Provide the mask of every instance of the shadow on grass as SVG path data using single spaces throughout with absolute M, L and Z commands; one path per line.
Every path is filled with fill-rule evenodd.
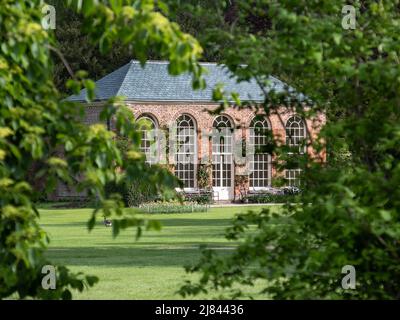
M 136 267 L 178 267 L 197 261 L 200 254 L 199 243 L 178 243 L 174 242 L 168 243 L 155 242 L 153 243 L 146 243 L 143 245 L 131 245 L 131 247 L 111 246 L 106 246 L 102 248 L 90 247 L 53 247 L 48 249 L 47 254 L 48 258 L 56 262 L 71 266 L 96 266 L 119 267 L 129 266 Z M 235 245 L 217 243 L 208 243 L 207 246 L 217 250 L 223 254 L 227 254 L 232 251 Z
M 46 228 L 56 228 L 61 227 L 59 228 L 66 227 L 66 228 L 73 227 L 87 227 L 87 221 L 77 221 L 79 222 L 61 223 L 40 223 L 41 227 Z M 99 225 L 100 227 L 100 222 Z
M 166 227 L 185 226 L 207 227 L 212 226 L 212 227 L 223 226 L 227 226 L 231 225 L 231 220 L 226 218 L 206 219 L 202 218 L 194 219 L 181 219 L 177 218 L 167 219 L 159 219 L 152 217 L 148 217 L 152 220 L 156 220 L 161 222 L 162 226 Z M 82 226 L 86 227 L 87 223 L 87 220 L 83 221 L 77 221 L 66 223 L 41 223 L 41 227 L 73 227 Z M 97 220 L 96 227 L 104 227 L 102 217 L 99 217 Z
M 163 226 L 196 226 L 200 226 L 198 227 L 205 226 L 226 226 L 230 225 L 232 220 L 230 219 L 225 218 L 207 219 L 202 218 L 194 219 L 181 219 L 175 218 L 177 219 L 156 219 L 161 222 Z

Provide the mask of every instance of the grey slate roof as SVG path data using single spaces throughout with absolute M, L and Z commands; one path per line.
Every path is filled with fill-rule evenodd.
M 204 76 L 207 86 L 204 90 L 193 90 L 191 75 L 187 73 L 177 76 L 173 76 L 168 73 L 168 61 L 148 61 L 142 69 L 140 62 L 132 59 L 129 63 L 102 78 L 96 82 L 96 100 L 106 100 L 114 96 L 124 96 L 127 100 L 156 102 L 185 101 L 212 102 L 212 93 L 213 89 L 217 83 L 223 83 L 225 93 L 236 92 L 239 94 L 242 101 L 255 101 L 260 102 L 264 100 L 262 92 L 255 80 L 238 83 L 226 67 L 212 63 L 200 63 L 208 71 Z M 283 91 L 286 85 L 276 78 L 270 76 L 271 84 L 267 91 L 273 87 L 275 91 Z M 70 96 L 67 100 L 74 101 L 86 101 L 86 91 L 84 88 L 79 95 Z

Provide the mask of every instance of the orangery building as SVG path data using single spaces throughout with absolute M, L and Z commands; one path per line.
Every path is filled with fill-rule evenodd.
M 214 63 L 201 63 L 207 72 L 204 76 L 207 84 L 206 90 L 193 90 L 190 74 L 173 76 L 168 73 L 168 61 L 148 61 L 143 68 L 138 61 L 133 60 L 96 82 L 96 96 L 93 102 L 87 104 L 85 89 L 78 96 L 71 96 L 69 100 L 85 103 L 86 117 L 85 122 L 90 125 L 98 122 L 103 103 L 114 96 L 122 96 L 137 120 L 144 119 L 148 124 L 142 136 L 141 149 L 146 155 L 147 163 L 165 163 L 183 183 L 184 189 L 190 191 L 206 187 L 211 188 L 218 200 L 232 201 L 249 190 L 268 190 L 273 184 L 273 179 L 280 174 L 286 181 L 287 185 L 299 185 L 300 169 L 291 169 L 279 174 L 273 165 L 274 156 L 265 152 L 247 152 L 249 150 L 260 150 L 266 139 L 266 129 L 277 139 L 293 146 L 300 145 L 308 136 L 315 137 L 325 121 L 325 114 L 320 114 L 312 119 L 305 119 L 284 107 L 278 109 L 280 115 L 274 114 L 267 117 L 251 108 L 242 108 L 230 107 L 217 114 L 212 112 L 221 105 L 214 101 L 212 92 L 215 85 L 222 84 L 225 92 L 237 92 L 241 100 L 263 103 L 265 90 L 261 90 L 255 80 L 238 82 L 225 67 Z M 267 90 L 281 91 L 288 86 L 276 78 L 270 77 L 270 86 Z M 74 192 L 63 185 L 57 188 L 57 198 L 74 196 Z M 204 180 L 199 180 L 199 170 L 205 170 L 209 175 L 208 186 L 204 186 Z M 314 152 L 308 147 L 304 147 L 304 152 Z M 245 145 L 246 152 L 241 152 Z

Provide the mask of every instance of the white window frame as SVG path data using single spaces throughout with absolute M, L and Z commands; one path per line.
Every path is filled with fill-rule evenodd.
M 184 170 L 178 170 L 179 158 L 177 157 L 186 158 L 188 154 L 193 160 L 193 186 L 183 188 L 184 191 L 192 191 L 196 190 L 197 186 L 197 162 L 198 158 L 197 145 L 197 127 L 196 122 L 193 117 L 187 114 L 181 114 L 176 120 L 176 128 L 175 135 L 177 147 L 176 146 L 175 161 L 175 174 L 179 179 L 185 183 L 191 180 L 190 175 L 190 170 L 182 169 Z M 184 138 L 184 142 L 189 135 L 189 141 L 192 137 L 194 143 L 188 144 L 190 152 L 187 152 L 186 145 L 183 149 L 178 146 L 178 142 Z M 179 172 L 188 172 L 188 178 L 183 179 L 179 176 Z M 181 136 L 179 130 L 188 130 L 189 132 L 188 134 Z M 188 126 L 183 126 L 179 125 L 184 121 L 193 123 Z M 190 135 L 190 131 L 192 131 L 194 135 Z M 179 191 L 182 191 L 181 188 L 178 188 Z
M 285 179 L 287 182 L 287 186 L 291 186 L 300 187 L 301 181 L 300 177 L 302 173 L 302 169 L 286 169 L 285 172 Z M 298 181 L 298 183 L 294 183 L 291 181 Z
M 299 116 L 297 115 L 292 115 L 286 122 L 285 129 L 286 141 L 286 145 L 290 146 L 291 147 L 299 147 L 299 152 L 300 154 L 305 153 L 306 149 L 305 145 L 302 150 L 301 144 L 306 140 L 307 136 L 306 128 L 304 120 Z M 289 134 L 287 132 L 291 130 L 293 131 Z M 291 128 L 294 124 L 296 127 Z M 289 154 L 293 154 L 293 152 L 289 152 Z M 294 132 L 294 134 L 291 133 Z
M 286 145 L 291 146 L 289 147 L 294 147 L 298 146 L 300 155 L 306 152 L 307 146 L 301 147 L 301 145 L 307 138 L 307 134 L 305 121 L 298 115 L 292 115 L 286 122 L 285 130 L 286 138 Z M 285 178 L 288 186 L 300 186 L 302 180 L 298 177 L 293 177 L 297 174 L 298 176 L 302 174 L 302 169 L 298 168 L 292 169 L 285 169 Z M 290 182 L 293 181 L 297 181 L 298 179 L 298 184 Z M 288 130 L 292 130 L 290 134 L 288 134 Z M 287 154 L 294 154 L 292 151 Z M 293 125 L 296 125 L 296 127 L 292 128 Z
M 224 129 L 230 134 L 225 136 L 213 135 L 212 140 L 212 186 L 215 188 L 234 188 L 234 177 L 233 146 L 234 139 L 233 126 L 233 122 L 230 118 L 225 115 L 219 115 L 214 119 L 213 124 L 213 130 L 217 130 L 220 132 L 220 128 L 228 128 Z M 228 175 L 224 176 L 224 172 L 228 172 L 228 170 L 224 170 L 223 165 L 225 163 L 230 165 L 230 179 Z M 218 180 L 215 177 L 217 172 L 215 169 L 216 166 L 219 166 L 220 177 L 218 178 L 220 186 L 214 183 Z M 229 181 L 229 185 L 223 185 L 225 181 Z M 224 138 L 223 144 L 221 144 L 221 139 Z M 223 162 L 219 161 L 222 157 Z M 229 138 L 228 142 L 224 141 Z M 222 146 L 223 150 L 220 150 Z M 219 139 L 218 141 L 214 139 Z
M 151 123 L 151 127 L 153 127 L 149 129 L 154 131 L 154 141 L 150 141 L 148 136 L 148 132 L 149 130 L 141 130 L 142 134 L 139 150 L 146 155 L 146 162 L 150 165 L 157 163 L 158 160 L 160 155 L 159 144 L 159 142 L 157 136 L 158 124 L 156 120 L 155 120 L 153 116 L 145 114 L 145 115 L 140 116 L 137 120 L 138 122 L 142 120 L 147 120 Z M 151 154 L 152 144 L 156 144 L 156 155 L 154 156 Z M 148 141 L 151 144 L 148 146 L 143 146 L 143 142 L 144 143 Z
M 267 130 L 271 130 L 267 118 L 261 118 L 257 116 L 252 119 L 249 130 L 249 141 L 251 148 L 254 152 L 250 161 L 249 187 L 249 189 L 256 190 L 268 190 L 271 186 L 272 171 L 271 154 L 265 153 L 261 153 L 255 154 L 256 150 L 266 144 L 266 139 L 265 135 L 257 133 L 257 129 L 261 129 L 264 133 Z M 267 167 L 267 178 L 260 179 L 259 176 L 262 171 L 265 175 L 265 169 L 264 171 L 257 169 L 257 178 L 251 177 L 251 174 L 255 172 L 254 166 L 257 162 L 259 168 L 260 164 L 262 164 L 264 168 Z M 267 180 L 267 186 L 254 186 L 253 184 L 256 179 L 260 185 L 260 181 Z M 258 156 L 267 156 L 267 160 L 261 161 L 256 162 L 255 158 Z M 264 144 L 256 144 L 255 139 L 261 139 Z

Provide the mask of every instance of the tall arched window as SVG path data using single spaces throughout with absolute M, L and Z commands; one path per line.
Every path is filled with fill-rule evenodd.
M 140 129 L 142 133 L 140 151 L 144 153 L 146 157 L 146 162 L 149 164 L 153 164 L 157 162 L 158 157 L 158 153 L 157 128 L 157 123 L 154 118 L 148 115 L 144 115 L 146 116 L 141 116 L 138 120 L 138 124 L 140 125 Z
M 289 146 L 293 147 L 297 147 L 299 148 L 299 152 L 303 152 L 306 150 L 305 149 L 302 145 L 306 137 L 306 130 L 304 122 L 302 118 L 296 115 L 289 118 L 286 123 L 286 144 Z
M 306 128 L 303 119 L 299 116 L 296 115 L 289 118 L 286 124 L 286 144 L 294 149 L 298 148 L 299 153 L 303 153 L 306 151 L 306 147 L 304 144 L 306 137 Z M 302 170 L 298 168 L 292 169 L 285 169 L 285 176 L 288 186 L 300 186 L 301 181 L 300 179 Z
M 232 187 L 232 177 L 233 173 L 232 171 L 233 165 L 232 167 L 233 160 L 232 156 L 233 152 L 233 126 L 231 121 L 227 116 L 220 115 L 214 120 L 213 124 L 213 128 L 214 132 L 212 138 L 213 178 L 213 187 Z
M 250 163 L 250 172 L 249 181 L 250 187 L 255 188 L 264 188 L 270 186 L 271 172 L 271 155 L 267 153 L 264 149 L 267 143 L 269 127 L 267 119 L 260 117 L 255 117 L 252 121 L 250 127 L 250 133 L 249 138 L 250 142 L 250 146 L 253 147 L 254 153 L 251 158 Z
M 196 176 L 197 154 L 196 142 L 197 138 L 195 122 L 190 116 L 186 115 L 181 115 L 176 122 L 177 127 L 176 134 L 177 151 L 175 156 L 176 164 L 175 170 L 175 174 L 184 184 L 184 188 L 194 188 L 196 185 Z

